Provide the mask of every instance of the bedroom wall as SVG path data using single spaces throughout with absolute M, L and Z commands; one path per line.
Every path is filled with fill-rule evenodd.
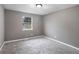
M 37 36 L 43 34 L 43 33 L 42 30 L 43 32 L 42 23 L 42 16 L 33 14 L 26 13 L 15 11 L 9 10 L 5 10 L 5 39 L 6 41 L 10 40 L 14 40 L 24 38 L 35 36 Z M 22 16 L 27 16 L 32 17 L 33 21 L 33 30 L 29 30 L 25 31 L 21 30 L 23 29 L 22 24 Z
M 46 15 L 43 17 L 44 21 L 44 34 L 52 38 L 55 38 L 55 39 L 66 43 L 74 46 L 79 48 L 79 6 L 75 6 L 77 7 L 74 7 L 66 9 L 59 11 Z M 55 37 L 56 35 L 56 38 Z
M 0 48 L 4 40 L 4 7 L 3 9 L 2 5 L 0 5 Z

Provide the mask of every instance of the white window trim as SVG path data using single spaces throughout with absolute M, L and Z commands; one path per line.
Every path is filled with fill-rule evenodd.
M 29 29 L 23 27 L 23 29 L 22 29 L 23 31 L 33 30 L 33 18 L 31 17 L 31 28 Z M 22 19 L 25 17 L 26 17 L 26 16 L 23 16 Z M 27 16 L 28 17 L 28 16 Z

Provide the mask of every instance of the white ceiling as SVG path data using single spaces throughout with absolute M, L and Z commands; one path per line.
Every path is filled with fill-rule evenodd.
M 64 9 L 69 8 L 77 5 L 75 4 L 43 4 L 43 7 L 39 8 L 36 7 L 35 4 L 5 4 L 3 5 L 5 9 L 13 10 L 18 11 L 30 13 L 34 14 L 43 15 L 49 14 L 49 13 L 58 11 Z

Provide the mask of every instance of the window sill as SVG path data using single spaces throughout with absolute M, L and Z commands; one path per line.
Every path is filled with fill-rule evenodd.
M 34 30 L 32 29 L 23 29 L 23 31 Z

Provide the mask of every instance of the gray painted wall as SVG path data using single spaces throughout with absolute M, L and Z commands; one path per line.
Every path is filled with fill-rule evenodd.
M 1 4 L 0 7 L 0 46 L 1 46 L 4 40 L 4 10 Z
M 56 36 L 56 40 L 58 40 L 66 43 L 77 47 L 79 48 L 79 7 L 74 7 L 72 8 L 71 8 L 60 11 L 47 15 L 43 17 L 44 19 L 44 31 L 45 35 L 46 35 L 50 37 L 54 38 L 54 36 Z
M 43 24 L 42 21 L 42 17 L 39 15 L 30 14 L 26 13 L 19 12 L 17 11 L 5 10 L 5 40 L 14 40 L 18 39 L 25 38 L 33 36 L 37 36 L 43 34 L 43 30 L 42 25 Z M 32 17 L 33 21 L 33 30 L 22 31 L 23 27 L 22 26 L 22 16 L 28 16 Z

